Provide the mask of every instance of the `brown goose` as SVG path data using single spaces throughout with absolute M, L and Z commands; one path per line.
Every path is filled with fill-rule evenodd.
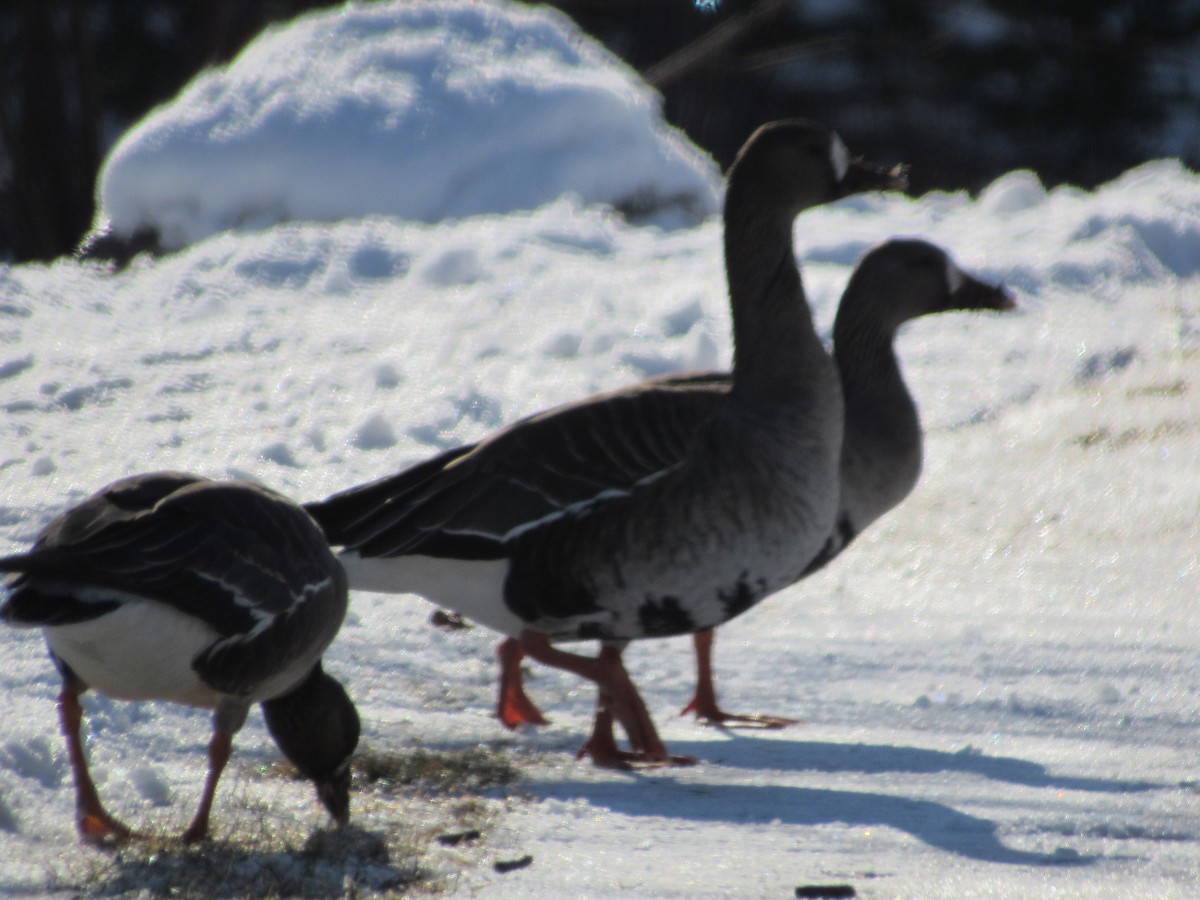
M 963 272 L 945 252 L 921 240 L 893 240 L 873 249 L 860 261 L 843 295 L 834 325 L 834 357 L 842 382 L 845 405 L 845 425 L 840 472 L 840 510 L 825 552 L 812 562 L 804 577 L 823 567 L 871 523 L 904 500 L 915 486 L 922 466 L 923 436 L 917 408 L 906 386 L 893 346 L 898 327 L 916 317 L 940 312 L 981 310 L 1000 311 L 1015 308 L 1014 300 L 1002 286 L 989 285 Z M 793 724 L 795 720 L 771 716 L 733 714 L 722 711 L 717 703 L 711 663 L 712 630 L 696 633 L 697 686 L 695 695 L 682 712 L 694 712 L 701 721 L 716 724 L 735 722 L 771 727 Z
M 89 773 L 80 737 L 80 695 L 90 687 L 118 699 L 161 700 L 214 709 L 212 738 L 208 748 L 209 769 L 199 808 L 182 838 L 191 842 L 205 838 L 217 783 L 251 704 L 261 703 L 268 729 L 284 754 L 316 785 L 319 798 L 339 825 L 349 820 L 349 760 L 360 736 L 357 711 L 340 684 L 324 672 L 319 659 L 341 626 L 348 602 L 345 575 L 314 522 L 299 507 L 274 492 L 246 483 L 212 481 L 172 471 L 138 475 L 114 483 L 49 522 L 29 552 L 0 559 L 0 571 L 10 572 L 0 618 L 14 626 L 41 627 L 63 680 L 58 707 L 75 781 L 77 828 L 85 842 L 121 841 L 136 835 L 104 809 Z
M 958 310 L 1007 310 L 1015 306 L 1004 288 L 988 285 L 963 272 L 949 256 L 935 246 L 920 240 L 892 240 L 871 250 L 860 261 L 842 297 L 834 327 L 834 358 L 842 381 L 845 406 L 845 428 L 841 462 L 840 511 L 824 552 L 811 563 L 804 577 L 822 567 L 877 518 L 900 503 L 916 485 L 922 462 L 922 432 L 916 406 L 905 384 L 894 351 L 894 337 L 903 323 L 923 315 Z M 712 724 L 743 723 L 771 728 L 794 724 L 795 720 L 773 716 L 736 714 L 723 711 L 717 703 L 711 662 L 713 630 L 694 634 L 697 662 L 697 689 L 683 713 L 694 712 L 701 721 Z M 518 642 L 507 638 L 497 650 L 501 663 L 499 718 L 511 728 L 519 724 L 544 724 L 542 714 L 524 693 L 519 666 L 522 656 Z M 687 373 L 659 378 L 657 384 L 687 385 L 705 390 L 712 405 L 722 402 L 731 385 L 727 373 Z
M 716 404 L 706 386 L 649 381 L 524 419 L 469 448 L 457 448 L 388 478 L 346 491 L 307 507 L 340 551 L 353 588 L 419 594 L 513 638 L 522 654 L 596 682 L 599 689 L 598 727 L 581 751 L 599 765 L 625 767 L 632 763 L 692 762 L 668 755 L 621 659 L 629 640 L 699 632 L 717 626 L 798 577 L 822 552 L 836 517 L 843 405 L 837 373 L 813 328 L 792 247 L 792 222 L 802 210 L 854 191 L 901 186 L 900 173 L 880 173 L 851 160 L 838 135 L 812 123 L 791 120 L 763 126 L 747 141 L 730 171 L 725 204 L 725 247 L 735 351 L 729 390 Z M 566 652 L 554 643 L 591 639 L 603 642 L 597 658 Z M 613 716 L 628 734 L 632 752 L 619 751 L 610 731 Z

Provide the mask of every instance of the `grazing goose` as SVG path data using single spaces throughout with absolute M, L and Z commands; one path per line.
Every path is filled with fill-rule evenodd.
M 915 317 L 954 310 L 1008 310 L 1016 304 L 1003 288 L 988 285 L 966 274 L 941 249 L 921 240 L 892 240 L 871 250 L 861 259 L 841 299 L 834 327 L 834 359 L 841 377 L 845 406 L 844 441 L 842 445 L 840 511 L 825 551 L 804 571 L 804 577 L 822 567 L 877 518 L 900 503 L 916 485 L 922 462 L 922 432 L 916 407 L 903 379 L 892 343 L 900 326 Z M 697 689 L 684 711 L 709 724 L 741 723 L 778 728 L 796 721 L 775 716 L 728 714 L 717 705 L 711 662 L 713 631 L 707 630 L 694 634 L 697 663 Z M 501 665 L 499 717 L 508 725 L 542 724 L 545 720 L 523 691 L 519 665 L 523 655 L 517 642 L 509 638 L 497 649 Z M 659 385 L 687 385 L 705 390 L 712 405 L 722 402 L 731 385 L 726 373 L 685 373 L 657 378 Z
M 49 522 L 29 552 L 0 559 L 0 571 L 10 572 L 0 618 L 15 626 L 41 627 L 63 683 L 58 706 L 75 782 L 77 827 L 85 842 L 121 841 L 135 835 L 105 810 L 91 779 L 80 736 L 82 713 L 78 696 L 91 687 L 111 697 L 134 700 L 155 699 L 214 709 L 208 773 L 198 811 L 182 837 L 188 842 L 205 838 L 217 783 L 251 704 L 261 703 L 267 728 L 283 752 L 316 787 L 321 801 L 339 825 L 349 820 L 349 760 L 360 736 L 357 712 L 341 685 L 322 670 L 320 658 L 340 628 L 348 604 L 345 574 L 310 517 L 281 495 L 247 483 L 216 482 L 181 473 L 159 472 L 119 480 Z
M 854 191 L 903 186 L 900 172 L 880 173 L 852 160 L 837 135 L 809 122 L 791 120 L 763 126 L 746 142 L 730 170 L 725 203 L 725 250 L 735 347 L 729 391 L 717 404 L 703 385 L 645 382 L 526 418 L 467 449 L 453 449 L 391 477 L 346 491 L 307 507 L 340 552 L 354 589 L 416 593 L 511 637 L 522 654 L 593 681 L 599 686 L 598 727 L 580 751 L 601 766 L 695 762 L 668 755 L 620 656 L 629 640 L 692 633 L 720 625 L 798 577 L 822 552 L 837 512 L 843 405 L 837 373 L 814 330 L 792 247 L 792 221 L 803 210 Z M 598 638 L 603 646 L 596 658 L 559 650 L 554 643 Z M 628 734 L 631 752 L 619 751 L 610 731 L 614 716 Z

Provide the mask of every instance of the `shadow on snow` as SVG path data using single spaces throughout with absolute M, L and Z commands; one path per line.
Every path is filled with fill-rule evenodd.
M 998 839 L 996 823 L 957 811 L 939 803 L 884 794 L 766 785 L 684 785 L 664 777 L 636 777 L 627 781 L 608 783 L 562 781 L 537 783 L 533 792 L 546 799 L 583 799 L 594 806 L 630 816 L 670 816 L 697 821 L 722 821 L 734 824 L 780 824 L 812 827 L 839 823 L 856 828 L 888 827 L 907 833 L 933 847 L 976 860 L 996 863 L 1030 865 L 1079 865 L 1094 862 L 1096 858 L 1064 853 L 1040 853 L 1009 848 Z
M 742 732 L 725 729 L 730 738 L 728 760 L 720 744 L 698 743 L 682 751 L 702 754 L 713 762 L 738 768 L 868 774 L 905 773 L 919 774 L 952 773 L 974 774 L 993 780 L 1029 787 L 1109 793 L 1133 793 L 1161 789 L 1170 786 L 1144 781 L 1133 781 L 1051 774 L 1039 763 L 1013 757 L 991 756 L 971 748 L 949 752 L 906 746 L 770 740 L 757 740 Z M 672 741 L 672 749 L 684 745 Z
M 632 816 L 671 816 L 698 821 L 815 826 L 840 823 L 854 828 L 888 827 L 907 833 L 933 847 L 984 862 L 1030 865 L 1082 865 L 1096 861 L 1069 850 L 1044 853 L 1009 848 L 998 839 L 998 824 L 933 801 L 864 791 L 847 791 L 789 786 L 680 783 L 660 772 L 615 782 L 547 781 L 533 784 L 534 793 L 547 799 L 583 799 L 595 806 Z M 909 773 L 913 774 L 964 773 L 1031 788 L 1117 793 L 1149 791 L 1167 786 L 1141 781 L 1127 781 L 1051 774 L 1040 764 L 1017 758 L 988 756 L 970 749 L 952 753 L 914 747 L 752 739 L 731 730 L 729 746 L 707 742 L 671 742 L 672 751 L 697 755 L 719 765 L 748 769 L 868 774 Z

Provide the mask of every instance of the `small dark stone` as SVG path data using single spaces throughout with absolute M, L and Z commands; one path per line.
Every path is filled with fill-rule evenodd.
M 438 843 L 444 846 L 456 846 L 460 843 L 478 840 L 481 836 L 481 832 L 477 828 L 464 831 L 442 834 L 437 837 Z
M 435 610 L 430 618 L 430 625 L 447 630 L 461 630 L 471 628 L 471 624 L 465 620 L 461 614 L 454 612 L 448 613 L 443 610 Z
M 495 871 L 502 874 L 525 868 L 532 864 L 533 858 L 530 854 L 513 860 L 496 861 L 493 865 Z
M 845 884 L 834 884 L 830 885 L 805 885 L 795 888 L 795 897 L 800 898 L 853 898 L 857 896 L 856 890 L 851 885 Z

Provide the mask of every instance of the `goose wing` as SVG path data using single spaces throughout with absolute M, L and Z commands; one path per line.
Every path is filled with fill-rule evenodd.
M 614 497 L 623 496 L 671 471 L 685 461 L 697 435 L 714 413 L 726 389 L 718 377 L 680 376 L 641 383 L 633 388 L 595 397 L 517 422 L 477 444 L 455 448 L 395 475 L 338 494 L 307 507 L 332 543 L 370 558 L 417 554 L 484 559 L 505 556 L 504 544 L 523 532 Z
M 162 500 L 174 492 L 200 480 L 182 473 L 162 472 L 118 481 L 58 516 L 45 527 L 29 552 L 0 559 L 0 571 L 12 573 L 5 583 L 10 595 L 2 607 L 4 619 L 13 625 L 50 626 L 73 624 L 101 616 L 120 605 L 119 593 L 140 593 L 136 572 L 148 562 L 150 554 L 130 544 L 131 524 L 138 522 Z

